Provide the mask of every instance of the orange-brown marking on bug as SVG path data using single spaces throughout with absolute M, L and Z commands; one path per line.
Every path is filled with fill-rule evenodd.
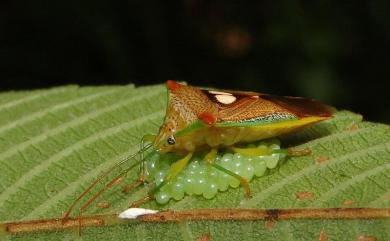
M 307 191 L 299 191 L 301 192 L 296 192 L 295 195 L 296 199 L 301 200 L 311 200 L 315 198 L 314 193 Z
M 377 238 L 373 236 L 369 236 L 361 235 L 357 237 L 356 241 L 377 241 Z
M 347 207 L 345 206 L 350 206 L 355 202 L 352 200 L 344 200 L 344 203 L 343 201 L 342 206 Z
M 316 164 L 318 164 L 318 165 L 326 163 L 329 159 L 329 157 L 325 156 L 318 156 L 315 160 Z
M 172 91 L 173 92 L 175 91 L 182 86 L 182 85 L 172 80 L 167 80 L 166 84 L 167 84 L 168 89 Z
M 110 204 L 106 201 L 101 201 L 103 202 L 100 202 L 96 205 L 100 208 L 105 209 L 110 207 Z
M 197 241 L 210 241 L 212 238 L 213 237 L 209 234 L 204 234 L 202 235 L 195 240 Z
M 206 112 L 201 113 L 198 117 L 201 120 L 206 124 L 209 125 L 213 125 L 217 120 L 217 119 L 212 113 Z
M 317 240 L 322 241 L 327 241 L 328 239 L 327 234 L 323 228 L 320 232 L 319 237 L 319 239 Z

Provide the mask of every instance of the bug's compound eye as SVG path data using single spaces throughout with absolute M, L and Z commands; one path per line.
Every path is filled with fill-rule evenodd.
M 170 145 L 174 145 L 176 142 L 175 138 L 173 137 L 175 136 L 169 136 L 167 139 L 167 143 Z

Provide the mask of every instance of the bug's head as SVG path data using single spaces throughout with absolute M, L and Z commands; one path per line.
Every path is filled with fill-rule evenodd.
M 168 97 L 168 103 L 164 123 L 161 127 L 158 135 L 154 144 L 155 149 L 164 152 L 176 151 L 180 150 L 187 151 L 191 151 L 195 148 L 192 141 L 184 135 L 182 131 L 187 130 L 194 123 L 198 120 L 201 113 L 206 111 L 211 112 L 216 111 L 212 108 L 216 108 L 209 100 L 207 96 L 198 88 L 190 86 L 170 80 L 167 81 Z M 181 134 L 175 135 L 180 132 Z
M 169 152 L 173 151 L 180 143 L 180 139 L 175 136 L 176 132 L 186 126 L 185 115 L 183 117 L 183 111 L 185 107 L 182 102 L 180 96 L 181 92 L 185 92 L 185 85 L 169 80 L 167 81 L 168 97 L 168 104 L 167 108 L 164 122 L 160 128 L 157 136 L 154 142 L 155 149 L 161 152 Z
M 169 152 L 173 150 L 177 144 L 177 139 L 175 136 L 175 129 L 173 125 L 172 124 L 174 123 L 164 123 L 160 128 L 159 134 L 158 134 L 156 139 L 155 140 L 154 145 L 155 149 L 161 152 Z

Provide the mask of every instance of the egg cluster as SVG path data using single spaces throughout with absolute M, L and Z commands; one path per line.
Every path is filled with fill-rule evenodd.
M 181 200 L 186 195 L 203 195 L 204 198 L 209 199 L 213 198 L 219 191 L 226 191 L 229 187 L 236 188 L 240 185 L 240 181 L 236 178 L 222 171 L 215 168 L 205 161 L 203 161 L 201 156 L 196 155 L 192 158 L 187 166 L 180 174 L 163 186 L 155 195 L 156 201 L 160 204 L 166 204 L 170 199 Z M 256 145 L 252 144 L 247 147 L 270 147 L 273 151 L 272 155 L 260 156 L 244 156 L 238 153 L 227 152 L 223 154 L 218 154 L 215 163 L 242 177 L 249 181 L 256 177 L 263 176 L 267 169 L 275 168 L 280 160 L 286 156 L 285 152 L 280 149 L 280 142 L 276 139 L 261 142 Z M 148 156 L 145 167 L 146 169 L 146 181 L 153 182 L 157 185 L 163 182 L 164 178 L 167 175 L 170 165 L 179 158 L 173 154 L 161 154 L 154 152 Z

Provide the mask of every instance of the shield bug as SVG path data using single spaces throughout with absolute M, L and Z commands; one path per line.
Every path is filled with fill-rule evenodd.
M 126 192 L 147 181 L 153 184 L 147 196 L 131 206 L 137 206 L 146 201 L 155 198 L 158 203 L 166 203 L 171 198 L 178 200 L 183 198 L 184 194 L 201 194 L 207 198 L 213 197 L 218 190 L 225 191 L 229 186 L 236 187 L 241 184 L 244 188 L 247 196 L 251 195 L 248 182 L 253 176 L 261 176 L 267 168 L 274 168 L 281 157 L 286 154 L 290 155 L 305 154 L 306 150 L 302 152 L 280 149 L 280 143 L 274 142 L 258 142 L 266 139 L 292 132 L 332 117 L 333 108 L 311 99 L 298 97 L 283 97 L 253 92 L 221 90 L 195 87 L 169 80 L 167 81 L 168 101 L 165 118 L 157 135 L 146 135 L 142 138 L 140 150 L 136 154 L 121 162 L 104 173 L 87 188 L 75 201 L 66 213 L 65 217 L 69 216 L 74 207 L 93 187 L 118 166 L 130 159 L 137 159 L 130 167 L 124 170 L 84 203 L 80 209 L 80 213 L 87 207 L 104 191 L 122 181 L 128 171 L 138 165 L 140 166 L 140 176 L 136 182 L 122 189 Z M 145 153 L 151 149 L 153 150 L 145 159 Z

